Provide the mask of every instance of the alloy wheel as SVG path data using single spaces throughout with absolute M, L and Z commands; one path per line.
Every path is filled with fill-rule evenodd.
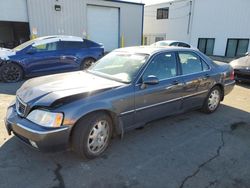
M 214 111 L 217 107 L 219 105 L 220 99 L 220 92 L 216 89 L 214 90 L 210 93 L 210 95 L 208 99 L 208 107 L 210 111 Z
M 90 152 L 95 154 L 100 152 L 104 149 L 105 149 L 108 142 L 110 132 L 109 130 L 110 126 L 108 122 L 109 121 L 104 120 L 100 120 L 95 124 L 90 132 L 89 137 L 88 135 L 88 140 L 87 145 L 88 149 Z
M 94 62 L 94 60 L 90 59 L 89 59 L 85 61 L 84 64 L 84 69 L 86 69 L 90 67 Z
M 11 64 L 9 65 L 4 66 L 1 72 L 2 76 L 2 79 L 7 82 L 16 82 L 20 80 L 22 76 L 22 72 L 21 72 L 19 67 L 15 65 Z

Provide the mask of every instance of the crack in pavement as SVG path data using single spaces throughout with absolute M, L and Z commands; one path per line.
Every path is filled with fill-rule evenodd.
M 197 175 L 203 167 L 215 159 L 220 156 L 220 152 L 222 148 L 223 148 L 225 144 L 224 139 L 224 132 L 222 131 L 220 131 L 221 135 L 221 144 L 219 146 L 216 151 L 216 154 L 198 166 L 197 170 L 195 170 L 192 174 L 185 177 L 183 181 L 182 179 L 181 186 L 180 184 L 179 188 L 183 188 L 186 182 Z
M 56 177 L 54 178 L 54 182 L 56 179 L 59 183 L 59 185 L 57 186 L 53 186 L 53 188 L 65 188 L 65 184 L 63 178 L 63 177 L 60 172 L 62 168 L 62 166 L 58 163 L 56 163 L 56 167 L 57 166 L 55 170 L 54 169 L 54 173 Z

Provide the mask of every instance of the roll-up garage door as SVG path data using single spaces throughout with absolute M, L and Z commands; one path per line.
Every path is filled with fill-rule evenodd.
M 100 6 L 88 5 L 87 8 L 87 34 L 89 39 L 99 43 L 102 43 L 104 45 L 105 51 L 110 51 L 119 47 L 119 9 L 117 8 L 106 7 Z

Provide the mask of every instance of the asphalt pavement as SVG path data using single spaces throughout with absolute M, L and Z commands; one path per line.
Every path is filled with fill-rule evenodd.
M 88 161 L 80 159 L 73 153 L 69 151 L 54 153 L 42 153 L 27 146 L 22 143 L 16 138 L 12 136 L 8 136 L 4 126 L 4 118 L 8 104 L 15 99 L 15 93 L 22 83 L 10 84 L 0 83 L 0 187 L 3 188 L 25 188 L 65 187 L 116 188 L 124 187 L 141 188 L 154 187 L 163 188 L 250 188 L 250 85 L 242 84 L 236 86 L 232 93 L 227 96 L 220 107 L 215 113 L 208 115 L 198 111 L 194 111 L 180 115 L 166 118 L 149 123 L 145 128 L 131 131 L 125 135 L 122 140 L 118 138 L 113 139 L 111 145 L 105 154 L 99 158 Z

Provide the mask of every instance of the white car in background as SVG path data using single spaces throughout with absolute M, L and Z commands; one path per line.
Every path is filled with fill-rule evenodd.
M 159 41 L 152 44 L 150 45 L 153 46 L 175 46 L 189 48 L 198 49 L 185 42 L 172 40 L 162 40 L 164 41 Z

